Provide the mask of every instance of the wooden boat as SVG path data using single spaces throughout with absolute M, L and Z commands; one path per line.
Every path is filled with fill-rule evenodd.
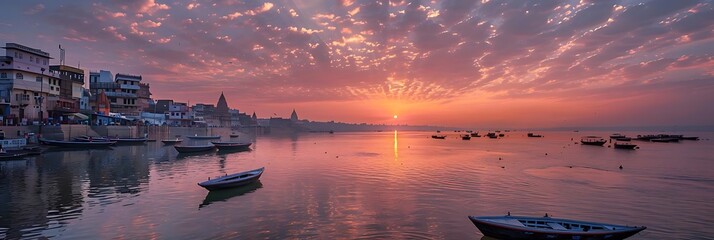
M 162 143 L 166 145 L 172 145 L 177 144 L 182 142 L 183 140 L 179 138 L 175 139 L 172 139 L 162 140 Z
M 233 174 L 220 177 L 214 179 L 210 179 L 204 182 L 198 183 L 198 185 L 205 188 L 210 191 L 221 189 L 237 187 L 246 185 L 254 182 L 258 180 L 264 171 L 264 167 L 257 169 Z
M 192 136 L 188 136 L 189 139 L 219 139 L 222 137 L 219 135 L 209 135 L 201 136 L 196 135 Z
M 497 134 L 492 132 L 489 132 L 486 136 L 493 139 L 498 138 Z
M 677 138 L 654 138 L 649 140 L 652 142 L 679 142 L 679 139 Z
M 213 145 L 200 145 L 198 146 L 174 146 L 175 149 L 180 153 L 189 153 L 206 152 L 215 149 L 215 146 Z
M 228 136 L 231 138 L 238 138 L 239 136 L 239 134 L 235 134 L 233 133 Z
M 134 138 L 123 138 L 119 137 L 121 138 L 107 138 L 110 139 L 112 141 L 116 141 L 118 145 L 119 144 L 139 144 L 144 143 L 148 141 L 148 139 L 144 137 Z
M 112 141 L 108 138 L 104 137 L 95 137 L 83 135 L 84 136 L 79 136 L 72 139 L 73 141 L 80 142 L 108 142 Z
M 474 132 L 476 133 L 471 133 L 470 136 L 473 137 L 481 137 L 478 132 Z
M 468 217 L 476 227 L 486 236 L 500 239 L 519 240 L 524 239 L 532 240 L 549 239 L 564 240 L 579 239 L 598 240 L 602 239 L 613 240 L 619 240 L 628 238 L 647 228 L 645 227 L 627 226 L 563 219 L 551 218 L 546 215 L 545 217 L 536 217 L 514 216 L 506 215 L 508 216 L 484 216 L 480 217 L 472 216 Z
M 231 142 L 211 142 L 214 146 L 220 150 L 242 150 L 249 149 L 249 147 L 253 144 L 251 143 Z
M 607 142 L 606 140 L 600 137 L 596 136 L 588 136 L 581 138 L 581 142 L 583 145 L 587 145 L 602 146 Z
M 544 136 L 541 135 L 532 133 L 528 133 L 527 136 L 529 137 L 540 138 Z
M 62 141 L 58 140 L 40 139 L 40 143 L 47 145 L 59 147 L 70 148 L 104 148 L 109 147 L 117 143 L 114 141 L 91 141 L 87 142 L 77 141 Z
M 28 153 L 16 152 L 15 153 L 11 152 L 0 152 L 0 161 L 5 161 L 20 160 L 24 159 L 24 157 L 29 155 Z
M 462 140 L 470 140 L 471 138 L 471 136 L 467 134 L 468 135 L 463 135 L 461 136 Z
M 434 139 L 444 139 L 447 137 L 444 135 L 432 135 L 431 137 Z
M 614 148 L 619 149 L 636 149 L 637 147 L 637 145 L 636 144 L 628 143 L 615 142 L 614 144 Z

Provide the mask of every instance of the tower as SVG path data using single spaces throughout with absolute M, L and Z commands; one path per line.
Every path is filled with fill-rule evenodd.
M 297 122 L 298 120 L 298 116 L 294 108 L 293 110 L 290 118 L 292 122 Z
M 214 114 L 215 119 L 218 120 L 219 125 L 224 127 L 231 126 L 231 117 L 229 111 L 228 105 L 225 98 L 223 91 L 220 96 L 216 106 L 216 110 Z

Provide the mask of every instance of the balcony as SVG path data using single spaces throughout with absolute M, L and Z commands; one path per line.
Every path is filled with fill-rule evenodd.
M 120 87 L 122 89 L 138 90 L 141 88 L 137 85 L 121 84 Z
M 90 89 L 116 89 L 120 88 L 120 84 L 119 84 L 112 82 L 90 82 Z
M 128 98 L 137 98 L 136 94 L 131 93 L 115 92 L 105 92 L 105 95 L 108 97 Z

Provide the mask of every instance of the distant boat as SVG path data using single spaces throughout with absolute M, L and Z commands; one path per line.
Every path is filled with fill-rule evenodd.
M 636 144 L 628 143 L 615 142 L 613 145 L 614 145 L 614 148 L 619 149 L 636 149 L 637 147 L 637 145 Z
M 231 142 L 211 142 L 214 146 L 220 150 L 247 150 L 253 144 L 251 143 Z
M 590 145 L 599 146 L 603 146 L 607 141 L 601 137 L 595 136 L 587 136 L 581 138 L 581 143 L 584 145 Z
M 73 138 L 72 140 L 76 142 L 108 142 L 112 141 L 108 138 L 104 137 L 95 137 L 84 135 Z
M 174 146 L 175 149 L 180 153 L 189 153 L 206 152 L 215 149 L 215 146 L 213 145 L 200 145 L 198 146 Z
M 490 138 L 494 139 L 498 137 L 496 133 L 490 132 L 486 135 L 486 136 Z
M 258 180 L 264 171 L 264 167 L 257 169 L 233 174 L 220 177 L 206 181 L 197 184 L 205 188 L 210 191 L 221 189 L 237 187 L 246 185 L 254 182 Z
M 504 137 L 505 135 L 506 134 L 501 133 L 497 135 L 500 137 Z
M 334 134 L 334 132 L 335 131 L 331 130 L 330 129 L 329 134 Z
M 614 240 L 619 240 L 628 238 L 646 229 L 647 227 L 625 226 L 601 223 L 562 219 L 546 217 L 536 217 L 514 216 L 506 215 L 508 216 L 469 216 L 469 218 L 476 227 L 486 236 L 500 239 L 519 240 L 561 239 Z
M 470 140 L 471 138 L 471 137 L 468 133 L 467 135 L 463 135 L 461 136 L 462 140 Z
M 619 133 L 615 133 L 611 135 L 610 136 L 611 139 L 615 139 L 625 137 L 625 136 Z
M 541 135 L 532 133 L 528 133 L 527 136 L 529 137 L 540 138 L 544 136 Z
M 685 140 L 699 140 L 699 137 L 694 137 L 696 136 L 690 137 L 683 137 L 685 136 L 681 137 L 680 139 Z
M 431 137 L 434 139 L 444 139 L 447 137 L 444 135 L 432 135 Z
M 481 137 L 478 132 L 473 132 L 475 133 L 471 133 L 470 136 L 473 137 Z
M 178 138 L 176 139 L 172 139 L 162 140 L 162 144 L 163 143 L 166 145 L 172 145 L 180 143 L 184 140 Z
M 679 142 L 679 138 L 654 138 L 649 140 L 652 142 Z
M 239 136 L 239 134 L 232 133 L 228 136 L 231 138 L 238 138 Z
M 195 135 L 193 136 L 186 136 L 190 139 L 196 139 L 200 140 L 209 139 L 219 139 L 222 137 L 219 135 L 209 135 L 201 136 Z
M 39 139 L 40 143 L 42 144 L 59 147 L 68 148 L 106 148 L 116 144 L 116 141 L 90 141 L 86 142 L 78 141 L 63 141 L 59 140 Z

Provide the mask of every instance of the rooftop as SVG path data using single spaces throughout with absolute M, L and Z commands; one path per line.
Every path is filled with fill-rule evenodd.
M 5 47 L 2 48 L 7 49 L 14 49 L 34 54 L 38 55 L 52 59 L 48 53 L 41 50 L 32 48 L 22 45 L 15 43 L 6 43 Z

